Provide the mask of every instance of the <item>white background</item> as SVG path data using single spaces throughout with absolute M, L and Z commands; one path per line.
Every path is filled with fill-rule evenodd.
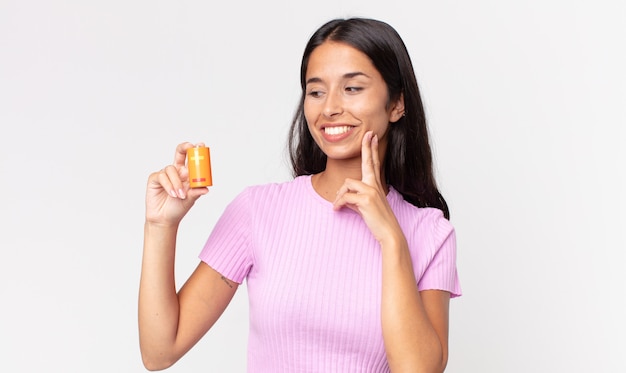
M 224 206 L 247 185 L 290 179 L 284 150 L 287 130 L 299 96 L 298 72 L 302 49 L 314 29 L 334 17 L 363 16 L 385 20 L 398 30 L 409 48 L 421 86 L 433 139 L 438 180 L 451 209 L 458 237 L 458 264 L 464 295 L 452 301 L 449 372 L 626 372 L 625 272 L 626 112 L 626 7 L 622 1 L 469 1 L 330 1 L 303 2 L 270 0 L 261 2 L 161 1 L 0 0 L 0 347 L 2 372 L 142 372 L 135 315 L 142 246 L 144 186 L 149 173 L 171 162 L 174 148 L 181 141 L 205 141 L 212 149 L 214 185 L 209 195 L 201 199 L 182 224 L 178 249 L 177 278 L 181 285 L 198 262 L 197 255 Z M 247 303 L 244 287 L 214 329 L 170 371 L 242 372 L 246 369 Z

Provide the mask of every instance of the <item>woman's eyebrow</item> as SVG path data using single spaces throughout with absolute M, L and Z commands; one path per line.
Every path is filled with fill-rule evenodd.
M 366 74 L 362 72 L 351 72 L 343 75 L 344 80 L 345 79 L 350 79 L 359 76 L 363 76 L 368 78 L 370 77 Z M 311 83 L 318 83 L 322 82 L 322 79 L 318 77 L 310 77 L 306 82 L 307 85 Z
M 306 86 L 307 85 L 311 83 L 318 83 L 322 82 L 322 79 L 318 77 L 311 77 L 313 78 L 309 78 L 306 82 Z
M 366 74 L 362 72 L 350 72 L 352 73 L 347 73 L 342 76 L 346 79 L 348 79 L 353 78 L 359 76 L 363 76 L 368 78 L 370 77 Z

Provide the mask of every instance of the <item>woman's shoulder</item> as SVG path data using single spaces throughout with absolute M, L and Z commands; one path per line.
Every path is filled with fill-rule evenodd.
M 398 200 L 394 201 L 392 207 L 400 225 L 402 228 L 412 250 L 419 250 L 421 257 L 433 257 L 444 246 L 454 249 L 455 245 L 455 228 L 439 209 L 430 207 L 418 207 L 408 202 L 398 193 Z
M 253 194 L 258 193 L 278 193 L 291 190 L 302 189 L 305 185 L 307 178 L 310 178 L 310 174 L 306 176 L 298 176 L 293 179 L 284 181 L 250 185 L 245 188 L 244 191 L 245 192 Z
M 429 207 L 418 207 L 405 200 L 399 192 L 394 189 L 390 189 L 390 201 L 393 209 L 399 221 L 403 221 L 409 225 L 425 229 L 453 230 L 452 224 L 445 217 L 443 213 L 440 209 Z
M 246 198 L 249 202 L 260 201 L 268 201 L 275 200 L 278 198 L 288 198 L 296 196 L 301 196 L 307 189 L 307 182 L 310 176 L 299 176 L 293 179 L 285 181 L 251 185 L 244 188 L 240 194 L 239 198 Z

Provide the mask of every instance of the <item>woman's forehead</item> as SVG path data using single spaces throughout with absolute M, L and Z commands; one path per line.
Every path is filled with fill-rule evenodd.
M 357 49 L 345 43 L 330 41 L 326 41 L 314 49 L 309 58 L 306 74 L 306 80 L 330 78 L 351 78 L 361 76 L 372 78 L 380 75 L 368 56 Z

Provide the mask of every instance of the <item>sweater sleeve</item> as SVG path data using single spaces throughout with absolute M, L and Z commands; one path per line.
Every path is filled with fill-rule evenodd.
M 249 190 L 245 190 L 228 205 L 209 236 L 203 249 L 199 255 L 200 259 L 225 277 L 238 283 L 242 283 L 252 267 L 253 261 L 251 238 L 251 215 L 249 207 Z
M 455 230 L 448 220 L 444 218 L 442 214 L 437 213 L 432 221 L 429 244 L 433 251 L 433 255 L 431 260 L 418 283 L 419 290 L 442 290 L 450 292 L 452 298 L 457 297 L 461 295 L 461 289 L 458 276 L 456 262 L 456 239 Z

